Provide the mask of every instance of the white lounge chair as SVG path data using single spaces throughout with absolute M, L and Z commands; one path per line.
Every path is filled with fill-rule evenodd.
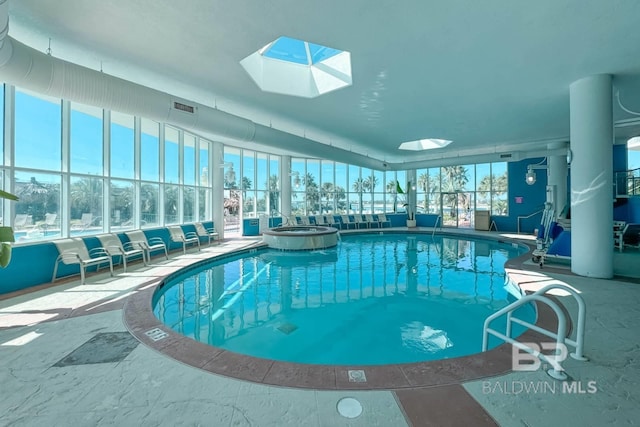
M 211 245 L 212 241 L 217 241 L 219 237 L 219 233 L 215 231 L 215 228 L 206 228 L 203 223 L 197 221 L 194 225 L 196 233 L 199 237 L 206 238 L 208 239 L 208 244 Z
M 334 215 L 332 214 L 330 215 L 326 215 L 325 218 L 327 225 L 337 228 L 342 228 L 340 222 L 336 221 Z
M 142 249 L 143 249 L 146 254 L 147 262 L 150 262 L 151 256 L 151 251 L 163 250 L 166 258 L 168 261 L 168 254 L 167 247 L 164 241 L 159 237 L 153 237 L 147 238 L 146 234 L 141 230 L 133 230 L 131 231 L 126 231 L 125 233 L 133 245 L 136 245 Z
M 374 220 L 374 218 L 372 214 L 365 214 L 365 219 L 368 225 L 368 228 L 372 228 L 370 227 L 374 224 L 376 224 L 377 227 L 380 228 L 380 225 L 378 221 Z
M 355 224 L 357 229 L 360 229 L 362 224 L 365 228 L 370 228 L 370 226 L 369 222 L 364 220 L 363 217 L 363 215 L 359 214 L 354 214 L 353 216 Z
M 52 279 L 52 284 L 56 279 L 58 267 L 61 262 L 67 265 L 77 264 L 80 268 L 81 280 L 81 284 L 85 284 L 86 267 L 96 266 L 98 270 L 102 264 L 108 264 L 110 269 L 111 276 L 113 276 L 113 268 L 112 259 L 108 252 L 104 248 L 100 247 L 88 251 L 84 241 L 80 238 L 69 238 L 52 241 L 58 249 L 59 255 L 56 259 Z
M 110 254 L 112 258 L 120 256 L 122 261 L 124 272 L 127 270 L 127 261 L 131 258 L 141 257 L 144 265 L 146 265 L 145 251 L 140 247 L 130 242 L 123 243 L 117 235 L 113 234 L 103 234 L 97 236 L 103 248 Z
M 386 216 L 386 214 L 377 214 L 378 222 L 380 228 L 383 228 L 384 223 L 385 224 L 389 224 L 389 227 L 391 227 L 391 222 Z
M 183 248 L 183 253 L 187 254 L 186 253 L 186 246 L 189 244 L 197 245 L 198 251 L 200 251 L 200 238 L 196 233 L 192 232 L 185 233 L 181 226 L 168 226 L 171 241 L 182 244 Z
M 349 226 L 352 225 L 354 226 L 354 229 L 358 227 L 356 223 L 353 221 L 351 221 L 351 219 L 349 215 L 341 215 L 341 221 L 342 225 L 346 226 L 347 229 L 349 229 Z

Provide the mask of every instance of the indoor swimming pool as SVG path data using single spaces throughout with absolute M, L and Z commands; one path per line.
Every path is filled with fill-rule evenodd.
M 271 249 L 260 249 L 229 256 L 172 276 L 156 292 L 153 299 L 154 313 L 159 320 L 176 332 L 200 342 L 244 355 L 285 362 L 326 365 L 383 365 L 448 359 L 481 352 L 482 329 L 485 318 L 514 300 L 518 292 L 510 292 L 505 286 L 503 265 L 507 259 L 521 255 L 526 249 L 517 245 L 494 241 L 441 235 L 379 233 L 343 236 L 338 246 L 324 250 L 287 252 Z M 535 324 L 535 310 L 531 305 L 518 310 L 519 317 Z M 514 331 L 513 337 L 523 332 L 522 328 Z M 490 348 L 501 343 L 490 341 Z

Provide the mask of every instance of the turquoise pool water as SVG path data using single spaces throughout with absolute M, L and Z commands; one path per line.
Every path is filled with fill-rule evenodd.
M 225 258 L 176 276 L 154 295 L 154 313 L 164 323 L 177 332 L 196 340 L 231 351 L 262 358 L 299 363 L 339 365 L 378 365 L 435 360 L 462 356 L 481 352 L 483 322 L 489 315 L 516 299 L 505 287 L 503 265 L 507 259 L 524 253 L 520 247 L 494 241 L 466 239 L 456 237 L 400 234 L 345 235 L 337 247 L 320 251 L 285 252 L 267 249 Z M 518 316 L 529 321 L 536 319 L 533 306 L 525 306 L 518 310 Z M 524 331 L 514 328 L 514 337 Z M 489 343 L 491 347 L 499 344 L 498 340 Z

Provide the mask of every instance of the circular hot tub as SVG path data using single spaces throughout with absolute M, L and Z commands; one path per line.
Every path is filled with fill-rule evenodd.
M 283 227 L 270 228 L 263 232 L 263 241 L 271 248 L 286 250 L 308 250 L 321 249 L 336 246 L 338 241 L 338 230 L 332 227 L 314 226 L 285 226 Z

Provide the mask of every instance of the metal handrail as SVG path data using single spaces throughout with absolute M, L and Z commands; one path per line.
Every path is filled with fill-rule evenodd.
M 576 351 L 570 354 L 574 359 L 584 361 L 589 360 L 583 355 L 586 312 L 586 306 L 583 299 L 576 290 L 566 285 L 558 283 L 553 283 L 540 289 L 532 294 L 526 295 L 513 303 L 505 307 L 488 317 L 485 321 L 483 329 L 483 335 L 482 352 L 487 351 L 489 333 L 537 357 L 553 366 L 548 372 L 553 378 L 563 380 L 567 378 L 558 361 L 550 362 L 547 356 L 511 338 L 511 323 L 517 323 L 556 340 L 556 350 L 561 345 L 569 344 L 575 347 Z M 513 316 L 515 309 L 532 301 L 543 302 L 553 309 L 558 319 L 558 327 L 556 333 L 550 331 Z M 578 323 L 575 341 L 566 337 L 567 323 L 565 314 L 556 303 L 543 295 L 552 289 L 559 289 L 569 292 L 578 303 Z M 505 335 L 489 327 L 492 321 L 507 313 L 507 321 Z
M 432 234 L 432 239 L 435 235 L 435 232 L 439 222 L 441 223 L 441 215 L 437 215 L 435 225 L 434 223 Z M 442 226 L 439 227 L 442 228 Z
M 517 234 L 520 234 L 520 220 L 529 218 L 538 214 L 544 212 L 544 208 L 540 210 L 535 212 L 529 215 L 523 216 L 518 216 L 517 219 Z

